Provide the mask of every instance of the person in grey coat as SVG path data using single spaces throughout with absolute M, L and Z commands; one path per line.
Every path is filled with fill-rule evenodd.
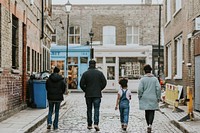
M 144 77 L 142 77 L 139 83 L 138 91 L 139 105 L 139 109 L 141 110 L 145 110 L 145 117 L 148 128 L 147 126 L 147 132 L 150 133 L 152 129 L 152 126 L 154 118 L 155 110 L 159 109 L 159 104 L 158 106 L 161 96 L 161 87 L 157 78 L 152 74 L 151 75 L 151 70 L 152 70 L 151 66 L 147 64 L 147 65 L 144 66 L 144 70 L 145 74 Z

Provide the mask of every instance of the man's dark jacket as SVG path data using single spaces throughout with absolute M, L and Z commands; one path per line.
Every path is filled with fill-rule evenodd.
M 85 92 L 85 97 L 102 97 L 102 93 L 101 92 L 105 87 L 107 83 L 107 79 L 106 81 L 105 77 L 102 72 L 92 67 L 88 67 L 90 68 L 85 72 L 83 74 L 80 81 L 80 85 L 81 89 Z
M 47 95 L 47 99 L 50 101 L 62 101 L 63 99 L 63 94 L 65 93 L 66 87 L 66 86 L 62 77 L 62 76 L 57 73 L 52 73 L 48 79 L 47 80 L 46 85 Z

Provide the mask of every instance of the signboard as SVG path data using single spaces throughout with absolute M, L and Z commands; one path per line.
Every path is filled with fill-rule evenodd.
M 196 18 L 195 21 L 195 30 L 200 30 L 200 18 Z

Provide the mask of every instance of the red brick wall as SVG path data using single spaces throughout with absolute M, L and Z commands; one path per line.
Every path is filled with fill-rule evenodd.
M 17 113 L 15 111 L 21 107 L 22 107 L 22 80 L 21 75 L 17 74 L 12 74 L 11 75 L 10 70 L 4 69 L 2 73 L 0 73 L 0 120 L 13 114 L 13 113 Z

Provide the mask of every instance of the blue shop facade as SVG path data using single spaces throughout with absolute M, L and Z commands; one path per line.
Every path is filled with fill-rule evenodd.
M 88 68 L 88 63 L 90 59 L 90 47 L 88 46 L 68 46 L 68 48 L 65 46 L 57 45 L 53 44 L 55 45 L 52 45 L 50 51 L 51 69 L 52 69 L 56 66 L 61 69 L 60 74 L 67 79 L 68 87 L 70 89 L 80 89 L 80 84 L 79 86 L 81 76 Z

